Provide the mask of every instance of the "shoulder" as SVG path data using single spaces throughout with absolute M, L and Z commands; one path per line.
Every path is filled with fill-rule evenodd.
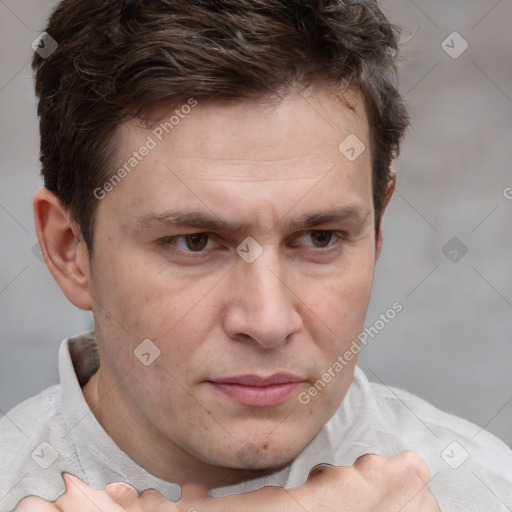
M 390 456 L 404 450 L 413 450 L 420 453 L 431 470 L 431 486 L 439 501 L 448 510 L 461 508 L 468 511 L 481 509 L 484 503 L 493 504 L 492 510 L 507 510 L 506 506 L 512 505 L 512 449 L 501 440 L 483 428 L 464 419 L 443 411 L 423 399 L 404 390 L 379 383 L 370 383 L 362 371 L 358 367 L 353 381 L 363 390 L 366 414 L 370 416 L 367 427 L 371 432 L 371 437 L 381 450 L 390 450 L 382 455 Z
M 0 430 L 1 434 L 0 441 L 0 457 L 1 465 L 11 457 L 15 457 L 16 453 L 27 446 L 27 440 L 40 436 L 42 432 L 47 431 L 59 416 L 61 407 L 61 385 L 52 386 L 25 400 L 13 408 L 0 419 Z
M 81 388 L 98 368 L 98 359 L 95 340 L 93 333 L 82 333 L 62 341 L 59 350 L 59 370 L 60 384 L 48 388 L 22 402 L 4 415 L 0 420 L 0 510 L 11 510 L 22 497 L 35 494 L 48 500 L 55 500 L 65 489 L 61 473 L 65 471 L 80 477 L 84 474 L 83 465 L 89 452 L 91 440 L 95 435 L 103 432 L 92 417 L 91 412 L 83 396 Z
M 15 506 L 20 496 L 36 493 L 44 498 L 50 482 L 59 487 L 63 487 L 59 471 L 47 471 L 50 466 L 58 467 L 55 462 L 60 456 L 61 460 L 69 450 L 69 441 L 65 435 L 66 429 L 61 407 L 62 399 L 61 385 L 59 384 L 48 388 L 22 402 L 6 413 L 0 420 L 0 510 L 8 510 Z M 24 491 L 30 488 L 30 492 Z
M 366 380 L 366 385 L 375 407 L 379 409 L 383 421 L 388 421 L 398 427 L 407 427 L 406 432 L 415 432 L 417 437 L 425 436 L 435 439 L 439 439 L 451 437 L 465 441 L 468 446 L 480 447 L 495 452 L 498 457 L 503 456 L 505 461 L 512 462 L 512 450 L 502 440 L 488 432 L 484 428 L 462 418 L 444 411 L 418 396 L 401 389 L 380 383 L 369 382 L 361 371 L 357 378 Z

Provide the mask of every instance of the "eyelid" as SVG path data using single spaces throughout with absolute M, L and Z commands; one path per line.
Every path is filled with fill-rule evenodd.
M 193 257 L 198 257 L 206 254 L 210 252 L 206 250 L 198 251 L 194 251 L 183 249 L 177 246 L 173 242 L 180 239 L 184 239 L 191 236 L 198 235 L 206 235 L 208 238 L 207 245 L 210 241 L 214 242 L 212 234 L 204 232 L 195 232 L 191 233 L 187 233 L 178 235 L 169 236 L 159 240 L 159 244 L 164 247 L 171 246 L 175 247 L 176 250 L 183 253 L 187 255 L 193 255 Z
M 315 233 L 327 233 L 333 236 L 334 242 L 324 247 L 320 247 L 308 246 L 309 247 L 316 250 L 325 252 L 334 247 L 338 245 L 338 243 L 346 238 L 346 234 L 342 232 L 337 230 L 321 229 L 312 229 L 301 232 L 298 236 L 294 236 L 294 240 L 298 239 L 305 235 Z
M 192 233 L 187 233 L 165 237 L 158 242 L 165 247 L 170 245 L 174 246 L 176 250 L 187 255 L 191 255 L 194 257 L 199 257 L 208 254 L 212 249 L 208 250 L 194 251 L 184 249 L 177 247 L 174 241 L 195 235 L 206 235 L 210 241 L 214 242 L 215 235 L 207 232 L 194 232 Z M 319 229 L 309 229 L 301 232 L 297 235 L 293 235 L 293 241 L 305 235 L 315 233 L 328 233 L 332 235 L 335 241 L 324 247 L 306 246 L 315 251 L 321 252 L 325 252 L 338 246 L 339 242 L 346 239 L 346 233 L 337 230 Z M 292 243 L 292 247 L 296 247 L 300 245 Z

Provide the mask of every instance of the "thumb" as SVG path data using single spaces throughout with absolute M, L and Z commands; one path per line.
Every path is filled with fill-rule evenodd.
M 123 509 L 114 502 L 110 497 L 108 493 L 103 490 L 97 490 L 89 486 L 76 477 L 68 473 L 61 474 L 66 487 L 66 492 L 58 498 L 55 503 L 59 510 L 87 512 L 97 512 L 100 510 L 112 512 L 121 512 Z

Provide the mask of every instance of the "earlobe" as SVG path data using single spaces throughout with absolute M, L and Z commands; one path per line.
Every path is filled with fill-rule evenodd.
M 89 260 L 86 245 L 76 225 L 72 219 L 69 210 L 61 202 L 54 193 L 43 187 L 36 192 L 33 199 L 34 218 L 37 236 L 44 259 L 49 270 L 68 299 L 76 306 L 81 309 L 92 310 L 92 304 L 89 292 Z
M 386 209 L 388 205 L 395 190 L 396 184 L 396 172 L 392 171 L 391 176 L 388 182 L 386 194 L 383 206 L 381 211 L 380 218 L 376 235 L 376 260 L 378 260 L 382 251 L 383 239 L 384 215 Z

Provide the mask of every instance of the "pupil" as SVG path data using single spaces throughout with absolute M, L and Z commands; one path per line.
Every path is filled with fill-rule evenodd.
M 313 238 L 316 238 L 320 243 L 320 245 L 324 246 L 328 244 L 331 238 L 331 233 L 325 232 L 315 232 L 317 233 L 313 233 Z
M 202 234 L 194 234 L 196 235 L 191 235 L 188 237 L 187 246 L 190 250 L 199 250 L 203 249 L 206 245 L 206 235 Z

